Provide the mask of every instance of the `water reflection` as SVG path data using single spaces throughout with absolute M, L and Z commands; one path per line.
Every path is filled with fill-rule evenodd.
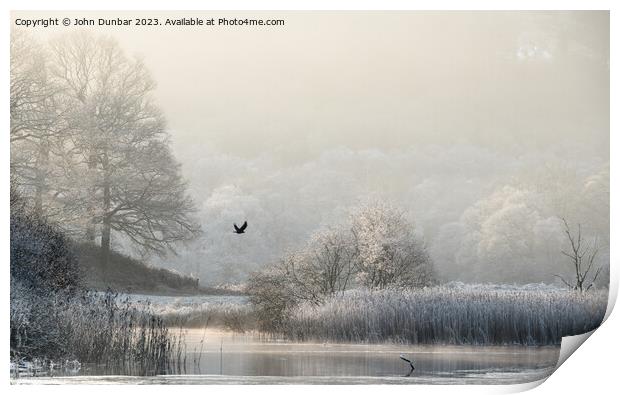
M 183 365 L 173 366 L 165 372 L 156 372 L 162 374 L 215 375 L 236 376 L 318 376 L 393 377 L 404 376 L 409 370 L 408 364 L 399 358 L 400 353 L 413 360 L 416 369 L 413 375 L 419 377 L 470 377 L 474 375 L 487 375 L 496 373 L 521 372 L 544 369 L 555 365 L 559 355 L 559 347 L 501 347 L 431 346 L 307 343 L 293 343 L 263 338 L 249 334 L 236 334 L 222 331 L 186 330 L 185 335 L 187 349 Z M 87 366 L 79 374 L 91 375 L 124 374 L 101 366 Z

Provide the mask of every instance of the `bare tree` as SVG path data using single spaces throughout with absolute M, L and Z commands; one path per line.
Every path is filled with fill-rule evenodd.
M 55 186 L 61 173 L 60 165 L 64 154 L 61 142 L 67 132 L 62 109 L 58 102 L 59 87 L 55 85 L 49 74 L 45 47 L 25 32 L 15 29 L 11 34 L 10 49 L 11 53 L 10 62 L 10 130 L 11 152 L 11 171 L 15 183 L 26 197 L 30 198 L 34 212 L 39 216 L 51 217 L 59 213 L 53 209 L 51 196 L 58 192 Z
M 109 206 L 102 216 L 103 230 L 109 246 L 109 234 L 111 229 L 125 235 L 144 252 L 149 251 L 162 255 L 168 250 L 174 250 L 175 243 L 189 238 L 198 233 L 200 229 L 191 216 L 195 211 L 194 203 L 186 193 L 187 185 L 180 174 L 180 167 L 173 158 L 168 145 L 157 140 L 133 150 L 132 164 L 118 170 L 116 177 L 109 180 Z
M 302 302 L 307 302 L 316 305 L 320 305 L 324 300 L 326 295 L 323 291 L 320 281 L 320 274 L 315 271 L 310 267 L 311 263 L 309 257 L 304 249 L 287 253 L 273 269 L 273 273 L 279 273 L 282 278 L 284 278 L 288 285 L 288 294 L 291 300 L 296 304 Z
M 594 284 L 602 269 L 600 265 L 593 274 L 589 280 L 588 277 L 591 273 L 598 251 L 598 244 L 596 240 L 588 242 L 583 239 L 581 229 L 581 224 L 578 224 L 577 235 L 574 234 L 565 218 L 562 218 L 564 225 L 564 230 L 570 244 L 570 248 L 569 252 L 562 250 L 562 253 L 569 258 L 573 266 L 575 275 L 574 282 L 568 281 L 559 275 L 555 275 L 566 285 L 572 289 L 582 292 L 588 291 Z
M 172 249 L 175 242 L 191 238 L 199 232 L 199 226 L 190 218 L 195 206 L 186 193 L 186 184 L 180 174 L 180 167 L 171 153 L 163 115 L 154 102 L 151 93 L 156 86 L 141 61 L 127 58 L 114 40 L 82 33 L 64 36 L 51 43 L 51 70 L 64 95 L 65 104 L 72 109 L 69 115 L 72 134 L 70 154 L 75 167 L 71 176 L 77 183 L 72 190 L 63 196 L 67 209 L 88 219 L 85 227 L 87 238 L 94 239 L 95 230 L 99 228 L 103 267 L 107 266 L 113 230 L 130 239 L 142 252 L 149 251 L 161 254 Z
M 354 269 L 353 241 L 351 236 L 347 231 L 336 229 L 326 229 L 316 232 L 304 250 L 306 257 L 306 264 L 301 267 L 300 271 L 306 282 L 310 283 L 322 295 L 330 296 L 346 290 L 349 285 Z
M 23 31 L 14 29 L 11 33 L 10 48 L 10 129 L 10 138 L 12 142 L 34 138 L 39 138 L 52 135 L 50 128 L 54 121 L 53 115 L 50 110 L 49 101 L 54 95 L 47 73 L 44 48 L 35 39 Z

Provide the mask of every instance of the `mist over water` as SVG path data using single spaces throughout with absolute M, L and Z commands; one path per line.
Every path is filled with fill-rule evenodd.
M 409 365 L 398 357 L 403 354 L 412 359 L 416 368 L 416 377 L 434 376 L 439 377 L 443 375 L 465 377 L 474 370 L 479 374 L 528 370 L 543 370 L 555 366 L 559 351 L 558 347 L 497 347 L 413 346 L 393 344 L 341 344 L 319 343 L 293 343 L 248 335 L 232 335 L 226 332 L 197 330 L 188 331 L 186 337 L 189 351 L 194 347 L 201 349 L 200 342 L 204 339 L 205 344 L 200 355 L 201 360 L 188 369 L 188 374 L 222 374 L 234 376 L 329 376 L 390 377 L 405 376 L 409 369 Z

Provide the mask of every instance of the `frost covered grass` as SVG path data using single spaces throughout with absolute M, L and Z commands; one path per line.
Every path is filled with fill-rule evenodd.
M 11 309 L 11 353 L 13 362 L 40 360 L 43 367 L 69 358 L 84 363 L 105 364 L 111 371 L 130 372 L 141 375 L 155 374 L 173 369 L 183 363 L 183 338 L 169 330 L 162 319 L 151 311 L 128 300 L 120 300 L 116 295 L 109 293 L 100 294 L 84 292 L 69 294 L 58 292 L 52 294 L 38 295 L 15 283 L 11 287 L 12 298 Z
M 461 286 L 441 286 L 416 290 L 351 290 L 329 299 L 320 306 L 305 304 L 298 305 L 290 311 L 282 329 L 283 334 L 290 339 L 301 341 L 312 340 L 354 342 L 373 342 L 390 341 L 416 344 L 421 343 L 493 345 L 509 344 L 530 345 L 551 345 L 560 343 L 562 337 L 587 332 L 597 327 L 602 321 L 607 306 L 607 291 L 596 291 L 585 293 L 542 287 Z

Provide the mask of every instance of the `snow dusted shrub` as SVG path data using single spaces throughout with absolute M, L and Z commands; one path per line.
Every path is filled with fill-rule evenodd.
M 55 308 L 55 300 L 61 295 L 65 298 L 76 292 L 79 285 L 79 279 L 77 261 L 70 251 L 69 240 L 52 225 L 43 220 L 36 212 L 29 211 L 15 189 L 11 186 L 10 241 L 10 276 L 11 280 L 10 297 L 10 343 L 12 356 L 55 358 L 63 355 L 64 349 L 67 345 L 61 332 L 58 312 Z
M 11 279 L 11 316 L 10 335 L 11 355 L 15 357 L 24 358 L 28 360 L 35 358 L 58 361 L 73 357 L 74 350 L 70 348 L 70 335 L 66 330 L 68 324 L 66 313 L 67 306 L 76 296 L 76 292 L 59 290 L 44 292 L 34 289 L 27 284 Z
M 586 294 L 558 289 L 514 288 L 475 286 L 448 287 L 441 286 L 414 290 L 396 289 L 370 290 L 351 290 L 331 298 L 321 305 L 301 304 L 292 309 L 281 332 L 291 339 L 356 342 L 372 342 L 389 341 L 411 343 L 471 344 L 490 345 L 512 344 L 529 345 L 548 345 L 559 344 L 562 337 L 583 333 L 596 328 L 601 322 L 606 310 L 607 294 L 601 291 L 596 291 Z
M 42 292 L 48 289 L 54 290 L 65 289 L 78 286 L 79 282 L 79 274 L 77 260 L 71 252 L 70 242 L 60 231 L 33 212 L 29 212 L 12 199 L 10 219 L 10 267 L 11 277 L 32 288 Z
M 54 340 L 54 325 L 49 325 L 51 321 L 47 314 L 50 310 L 50 303 L 45 299 L 41 297 L 39 293 L 32 292 L 31 288 L 11 278 L 10 293 L 10 341 L 11 357 L 30 357 L 44 355 L 48 355 L 52 358 L 60 353 L 60 342 Z
M 251 303 L 254 307 L 258 324 L 260 330 L 267 332 L 279 331 L 282 327 L 288 310 L 295 306 L 299 301 L 294 298 L 295 293 L 290 281 L 287 277 L 286 272 L 281 266 L 274 266 L 263 271 L 253 274 L 248 281 L 246 288 Z
M 333 245 L 319 247 L 315 244 L 311 243 L 308 248 L 289 253 L 277 264 L 269 267 L 261 272 L 255 273 L 249 278 L 246 288 L 250 302 L 254 307 L 260 330 L 267 332 L 276 332 L 280 330 L 291 309 L 301 303 L 308 303 L 316 306 L 320 305 L 330 296 L 345 289 L 347 280 L 351 273 L 350 260 L 346 263 L 342 263 L 332 255 L 337 247 Z
M 357 268 L 357 279 L 358 283 L 368 288 L 384 288 L 395 285 L 399 286 L 420 287 L 431 284 L 433 280 L 431 261 L 424 245 L 415 235 L 413 226 L 405 217 L 403 212 L 384 202 L 372 202 L 360 206 L 351 216 L 352 225 L 351 230 L 354 240 L 355 261 Z

